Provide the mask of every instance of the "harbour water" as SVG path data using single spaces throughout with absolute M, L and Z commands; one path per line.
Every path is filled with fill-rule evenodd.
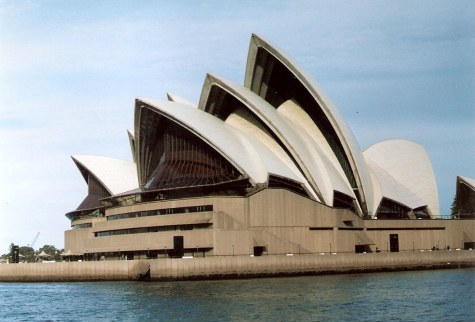
M 475 269 L 451 269 L 445 270 L 315 276 L 255 279 L 169 282 L 94 282 L 62 283 L 0 283 L 0 321 L 287 321 L 473 321 L 475 314 Z

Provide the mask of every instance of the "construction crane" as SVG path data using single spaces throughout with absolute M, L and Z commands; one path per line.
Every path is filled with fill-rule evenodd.
M 34 248 L 34 244 L 35 244 L 40 234 L 40 232 L 38 232 L 35 237 L 30 246 L 32 248 Z

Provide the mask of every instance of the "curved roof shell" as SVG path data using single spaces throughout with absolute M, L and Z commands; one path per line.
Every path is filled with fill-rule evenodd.
M 88 174 L 92 174 L 111 195 L 122 193 L 131 190 L 136 189 L 138 185 L 136 164 L 129 161 L 103 156 L 84 155 L 75 155 L 71 157 L 78 167 L 84 178 L 88 183 Z
M 465 219 L 471 219 L 475 218 L 475 180 L 467 177 L 457 176 L 456 183 L 456 194 L 452 208 L 452 216 Z
M 128 135 L 134 162 L 99 156 L 76 156 L 72 157 L 89 186 L 89 194 L 83 205 L 96 203 L 105 195 L 119 195 L 133 191 L 138 193 L 148 189 L 172 189 L 240 182 L 242 190 L 236 193 L 248 193 L 249 183 L 255 187 L 274 186 L 287 187 L 298 193 L 305 193 L 314 200 L 332 207 L 335 200 L 346 203 L 348 198 L 357 201 L 355 208 L 359 215 L 373 216 L 386 198 L 412 210 L 426 205 L 432 216 L 439 216 L 437 185 L 430 161 L 423 147 L 418 144 L 404 140 L 390 140 L 378 143 L 361 152 L 357 142 L 334 106 L 313 81 L 284 53 L 257 35 L 252 35 L 243 86 L 210 74 L 206 76 L 198 105 L 176 95 L 167 93 L 168 101 L 153 99 L 137 99 L 135 103 L 135 129 L 133 135 L 129 130 Z M 459 181 L 473 188 L 475 180 L 461 177 Z M 206 167 L 201 178 L 194 175 Z M 178 170 L 187 168 L 183 174 Z
M 266 182 L 268 177 L 267 169 L 259 155 L 248 142 L 225 126 L 224 122 L 202 111 L 190 106 L 168 101 L 164 101 L 155 99 L 145 99 L 141 98 L 136 100 L 136 113 L 140 113 L 141 109 L 146 108 L 153 109 L 155 112 L 188 130 L 205 142 L 230 162 L 239 171 L 244 175 L 248 177 L 253 185 Z M 139 156 L 138 160 L 142 160 L 145 156 Z M 147 142 L 140 142 L 140 144 L 147 144 Z M 136 138 L 140 136 L 140 133 Z
M 255 71 L 257 55 L 259 49 L 263 49 L 283 64 L 310 94 L 321 109 L 330 123 L 335 132 L 341 144 L 352 171 L 361 200 L 360 205 L 364 213 L 369 214 L 373 214 L 374 210 L 367 207 L 372 204 L 372 187 L 370 175 L 361 153 L 360 149 L 351 131 L 346 125 L 336 109 L 329 99 L 325 97 L 322 90 L 285 54 L 274 46 L 257 35 L 253 34 L 251 38 L 244 82 L 245 87 L 255 90 L 253 88 L 256 75 L 263 77 L 264 71 L 260 70 Z
M 439 216 L 439 204 L 437 187 L 435 177 L 430 160 L 424 148 L 419 144 L 406 140 L 387 140 L 373 145 L 363 152 L 366 159 L 373 163 L 386 172 L 400 184 L 408 189 L 427 205 L 433 217 L 434 216 Z M 409 205 L 411 202 L 401 193 L 397 201 Z
M 475 190 L 475 179 L 470 178 L 461 176 L 457 176 L 457 184 L 463 183 L 469 187 L 473 190 Z
M 182 104 L 197 108 L 196 104 L 186 99 L 176 95 L 169 93 L 167 93 L 167 97 L 169 101 L 170 101 Z
M 135 148 L 135 139 L 133 133 L 129 130 L 127 130 L 128 137 L 129 139 L 129 143 L 131 150 L 131 151 L 133 158 L 134 163 L 136 163 L 136 158 L 135 160 L 136 155 Z
M 307 195 L 312 197 L 313 199 L 318 200 L 318 198 L 310 185 L 306 179 L 283 148 L 272 138 L 271 134 L 267 133 L 266 129 L 261 127 L 259 123 L 254 120 L 247 111 L 239 110 L 229 115 L 225 121 L 226 125 L 234 130 L 241 135 L 246 137 L 250 144 L 254 145 L 255 149 L 259 154 L 266 166 L 269 173 L 295 181 L 301 184 Z
M 230 81 L 224 80 L 213 75 L 207 74 L 200 99 L 199 108 L 211 113 L 219 113 L 219 111 L 213 111 L 208 109 L 211 89 L 214 86 L 218 86 L 241 102 L 247 108 L 262 122 L 283 145 L 293 159 L 300 170 L 313 189 L 318 198 L 318 200 L 328 205 L 332 205 L 333 201 L 333 188 L 332 179 L 335 173 L 327 173 L 331 168 L 323 166 L 329 163 L 323 158 L 325 158 L 316 146 L 312 144 L 310 140 L 302 137 L 302 133 L 298 133 L 290 123 L 278 113 L 276 109 L 263 99 L 245 87 L 236 84 Z
M 301 107 L 292 100 L 288 100 L 278 107 L 277 111 L 280 116 L 284 118 L 303 139 L 308 142 L 312 142 L 314 147 L 318 152 L 321 158 L 317 162 L 322 164 L 328 173 L 328 177 L 331 182 L 331 189 L 345 194 L 356 200 L 356 197 L 348 180 L 336 157 L 331 148 L 317 127 Z
M 428 204 L 420 197 L 403 184 L 398 181 L 386 171 L 376 164 L 370 161 L 369 160 L 368 165 L 370 170 L 376 178 L 378 183 L 378 187 L 373 187 L 375 204 L 373 208 L 377 209 L 383 198 L 387 198 L 402 204 L 412 209 L 414 209 L 425 206 Z

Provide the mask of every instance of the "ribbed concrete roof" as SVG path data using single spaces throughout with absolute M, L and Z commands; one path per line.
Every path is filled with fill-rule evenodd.
M 325 168 L 319 152 L 311 142 L 303 139 L 292 127 L 288 122 L 277 113 L 276 109 L 263 99 L 248 89 L 233 82 L 208 74 L 205 80 L 199 106 L 200 109 L 204 109 L 209 96 L 209 92 L 212 86 L 219 86 L 239 100 L 257 116 L 279 139 L 297 162 L 299 167 L 302 171 L 302 175 L 307 179 L 317 195 L 319 200 L 331 206 L 333 199 L 333 191 L 331 186 L 331 182 Z
M 308 91 L 322 109 L 337 134 L 352 168 L 357 184 L 361 196 L 367 205 L 373 204 L 372 198 L 373 198 L 371 178 L 359 146 L 350 129 L 343 120 L 335 106 L 319 87 L 289 56 L 272 44 L 254 33 L 251 38 L 245 76 L 244 86 L 250 88 L 253 79 L 253 72 L 256 61 L 258 48 L 262 48 L 272 55 L 284 65 L 300 82 Z M 366 209 L 370 215 L 374 214 L 375 209 Z
M 427 205 L 433 216 L 439 216 L 438 196 L 434 173 L 429 158 L 423 147 L 413 142 L 402 140 L 389 140 L 375 144 L 362 153 L 355 139 L 336 108 L 316 84 L 284 53 L 257 35 L 253 35 L 250 43 L 244 86 L 207 74 L 198 105 L 173 94 L 166 94 L 169 101 L 153 99 L 136 99 L 135 136 L 128 132 L 134 162 L 99 156 L 80 155 L 72 157 L 87 181 L 90 173 L 113 195 L 139 189 L 136 160 L 140 166 L 141 155 L 136 145 L 149 143 L 140 141 L 142 117 L 164 117 L 188 130 L 224 157 L 254 185 L 267 183 L 270 174 L 300 183 L 312 198 L 328 205 L 333 206 L 333 191 L 338 191 L 356 199 L 356 195 L 347 177 L 354 175 L 358 191 L 363 200 L 357 212 L 373 216 L 383 198 L 388 198 L 412 208 Z M 273 106 L 249 89 L 253 81 L 253 72 L 256 62 L 257 52 L 261 48 L 278 60 L 296 78 L 295 85 L 301 90 L 300 84 L 312 96 L 304 99 L 310 106 L 301 106 L 291 97 L 283 97 L 284 102 L 279 102 L 280 106 Z M 209 103 L 219 102 L 219 98 L 209 97 L 214 86 L 221 88 L 217 96 L 223 94 L 232 96 L 243 104 L 230 111 L 224 111 L 228 106 L 217 104 L 205 111 Z M 466 184 L 475 187 L 475 179 L 459 177 Z M 154 121 L 146 124 L 145 131 L 160 123 Z M 325 121 L 322 125 L 313 120 L 320 115 Z M 319 108 L 318 113 L 314 113 L 308 108 Z M 143 108 L 147 108 L 147 114 L 140 114 Z M 224 112 L 210 110 L 218 107 Z M 350 172 L 346 167 L 349 162 Z M 334 130 L 326 131 L 330 127 Z
M 173 102 L 180 103 L 186 105 L 188 105 L 192 107 L 197 107 L 196 104 L 186 99 L 176 95 L 169 93 L 167 93 L 167 96 L 168 100 Z
M 459 180 L 464 182 L 473 189 L 475 190 L 475 179 L 470 178 L 461 176 L 458 176 L 457 179 L 458 182 Z
M 398 182 L 410 190 L 427 204 L 433 216 L 439 216 L 439 205 L 437 187 L 435 177 L 431 163 L 425 150 L 421 145 L 407 140 L 387 140 L 373 145 L 364 151 L 365 158 L 378 166 L 389 174 Z M 401 194 L 396 200 L 406 205 L 410 202 Z
M 370 161 L 368 163 L 370 171 L 372 171 L 376 177 L 379 183 L 379 188 L 374 190 L 378 191 L 380 189 L 381 193 L 376 200 L 378 206 L 381 201 L 383 197 L 396 201 L 412 209 L 428 205 L 424 200 L 413 192 L 407 187 L 396 180 L 396 179 L 383 169 L 374 163 Z
M 186 128 L 195 134 L 221 154 L 243 174 L 249 176 L 252 183 L 265 183 L 267 180 L 267 170 L 259 155 L 245 139 L 239 136 L 225 126 L 224 122 L 202 111 L 190 106 L 168 101 L 153 99 L 139 98 L 137 101 L 137 108 L 140 108 L 143 103 L 155 109 L 156 112 L 168 118 L 174 122 Z
M 134 189 L 138 188 L 137 172 L 135 163 L 128 161 L 104 156 L 84 155 L 75 155 L 71 157 L 73 160 L 81 170 L 83 169 L 95 176 L 98 180 L 111 195 L 122 193 Z

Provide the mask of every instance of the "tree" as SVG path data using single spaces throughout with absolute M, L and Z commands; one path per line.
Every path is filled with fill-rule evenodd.
M 29 263 L 31 262 L 35 262 L 36 260 L 33 248 L 28 246 L 21 246 L 20 248 L 19 246 L 19 251 L 20 255 L 25 256 L 22 258 L 20 258 L 20 261 L 24 261 Z
M 59 261 L 63 260 L 62 259 L 61 255 L 64 250 L 62 249 L 57 249 L 55 246 L 51 245 L 45 245 L 39 249 L 37 253 L 39 254 L 43 251 L 47 254 L 51 256 L 52 256 L 51 260 Z
M 27 246 L 23 246 L 19 247 L 20 261 L 25 262 L 31 263 L 37 261 L 37 255 L 43 251 L 47 254 L 51 256 L 50 260 L 58 261 L 62 261 L 62 257 L 61 255 L 64 251 L 64 249 L 58 249 L 52 245 L 44 245 L 44 246 L 35 251 L 32 247 Z M 12 249 L 14 245 L 12 242 L 9 247 L 9 252 L 6 254 L 0 256 L 4 261 L 11 258 Z
M 9 246 L 8 251 L 8 253 L 6 253 L 0 256 L 0 262 L 7 262 L 7 260 L 11 260 L 11 258 L 13 246 L 15 246 L 12 242 Z
M 452 219 L 459 219 L 460 209 L 458 209 L 457 200 L 457 195 L 455 195 L 451 206 L 451 215 Z

